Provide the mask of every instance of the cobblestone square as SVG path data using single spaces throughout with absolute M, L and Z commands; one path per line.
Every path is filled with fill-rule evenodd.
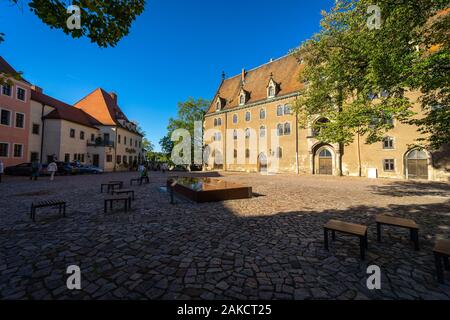
M 128 214 L 118 210 L 104 214 L 100 184 L 113 180 L 123 180 L 127 189 L 135 173 L 112 173 L 103 175 L 59 177 L 52 183 L 45 177 L 35 182 L 26 178 L 6 177 L 0 185 L 0 298 L 7 299 L 332 299 L 450 299 L 450 276 L 446 274 L 446 284 L 437 284 L 432 249 L 436 238 L 450 238 L 450 184 L 340 177 L 223 173 L 223 179 L 252 186 L 255 197 L 249 200 L 235 200 L 218 203 L 198 204 L 179 198 L 171 205 L 167 194 L 160 190 L 169 175 L 151 172 L 149 185 L 135 186 L 136 200 Z M 323 225 L 331 218 L 369 225 L 369 245 L 366 261 L 360 262 L 358 240 L 340 235 L 327 252 L 323 248 Z M 421 250 L 415 252 L 407 230 L 384 228 L 383 242 L 377 244 L 375 218 L 380 212 L 413 219 L 420 225 Z M 34 224 L 29 215 L 32 201 L 59 199 L 67 201 L 67 217 L 63 218 L 54 210 L 39 210 Z M 82 291 L 69 291 L 66 286 L 66 270 L 71 264 L 81 267 Z M 382 270 L 382 289 L 370 291 L 366 288 L 367 268 L 377 264 Z

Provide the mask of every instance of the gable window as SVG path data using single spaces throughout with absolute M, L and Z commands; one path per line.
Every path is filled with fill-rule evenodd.
M 75 138 L 75 129 L 70 129 L 70 138 Z
M 290 122 L 289 124 L 288 122 L 284 124 L 284 135 L 290 135 L 291 131 L 291 127 Z
M 85 132 L 84 131 L 80 131 L 80 139 L 83 140 L 85 139 Z
M 23 145 L 21 144 L 14 144 L 14 152 L 13 156 L 16 158 L 21 158 L 23 153 Z
M 271 98 L 275 97 L 275 87 L 274 85 L 270 85 L 268 89 L 268 97 Z
M 221 103 L 219 99 L 216 103 L 216 108 L 215 106 L 216 110 L 216 111 L 220 111 L 221 109 Z
M 17 128 L 24 128 L 25 124 L 25 115 L 21 113 L 16 113 L 15 126 Z
M 251 119 L 251 114 L 248 110 L 245 115 L 245 119 L 248 123 Z
M 277 127 L 277 134 L 278 136 L 282 136 L 284 132 L 284 128 L 283 124 L 278 124 Z
M 281 106 L 277 106 L 277 116 L 282 116 L 284 112 L 284 110 L 283 106 L 279 105 Z
M 38 124 L 33 124 L 32 127 L 32 134 L 39 135 L 40 133 L 40 125 Z
M 12 89 L 11 85 L 5 83 L 2 87 L 2 91 L 3 95 L 10 96 L 12 95 Z
M 391 137 L 387 137 L 383 139 L 383 149 L 394 149 L 394 139 Z
M 27 100 L 26 99 L 26 93 L 25 89 L 18 87 L 17 88 L 17 99 L 23 101 Z
M 9 155 L 9 144 L 7 143 L 0 143 L 0 157 L 8 157 Z
M 261 120 L 266 118 L 266 114 L 265 109 L 261 109 L 260 112 L 260 118 Z
M 266 136 L 266 130 L 265 126 L 261 126 L 260 129 L 260 137 L 262 138 Z
M 235 113 L 233 116 L 233 123 L 236 124 L 237 124 L 238 120 L 238 117 Z
M 385 172 L 391 172 L 395 171 L 395 160 L 393 159 L 384 159 L 383 162 L 383 167 Z
M 10 126 L 11 124 L 11 113 L 10 111 L 5 109 L 1 109 L 1 118 L 0 123 L 1 125 Z
M 240 96 L 240 100 L 239 100 L 240 102 L 239 103 L 240 105 L 244 105 L 246 102 L 245 92 L 244 94 L 243 92 Z
M 287 104 L 287 105 L 284 106 L 284 114 L 286 115 L 290 115 L 291 113 L 291 106 Z

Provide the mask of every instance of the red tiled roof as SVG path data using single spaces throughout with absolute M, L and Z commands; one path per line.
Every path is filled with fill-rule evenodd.
M 294 55 L 288 55 L 249 71 L 245 72 L 245 80 L 243 89 L 249 93 L 249 98 L 246 103 L 247 104 L 263 101 L 267 99 L 267 88 L 272 74 L 273 79 L 279 86 L 279 90 L 276 96 L 283 96 L 297 92 L 303 87 L 299 80 L 299 74 L 303 66 L 299 63 Z M 239 103 L 239 95 L 241 88 L 242 78 L 241 74 L 224 80 L 220 86 L 211 106 L 208 113 L 213 113 L 215 110 L 214 106 L 218 96 L 226 103 L 222 106 L 222 110 L 229 110 L 238 107 Z
M 55 108 L 52 112 L 45 116 L 46 119 L 61 119 L 69 121 L 83 125 L 89 127 L 96 128 L 95 125 L 101 125 L 101 123 L 91 116 L 81 110 L 61 101 L 44 94 L 35 90 L 31 90 L 31 99 L 33 100 Z

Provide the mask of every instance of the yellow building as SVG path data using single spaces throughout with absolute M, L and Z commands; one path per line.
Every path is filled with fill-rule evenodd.
M 216 170 L 277 173 L 282 172 L 331 175 L 364 176 L 368 177 L 418 179 L 438 181 L 448 181 L 450 177 L 449 151 L 431 152 L 413 147 L 419 134 L 416 127 L 393 120 L 394 128 L 387 133 L 384 141 L 373 144 L 365 144 L 365 137 L 355 137 L 354 142 L 347 146 L 340 146 L 336 144 L 324 144 L 316 139 L 314 130 L 299 128 L 297 118 L 291 108 L 298 96 L 301 85 L 299 81 L 299 73 L 302 67 L 294 56 L 288 55 L 249 71 L 242 70 L 242 74 L 223 80 L 204 119 L 205 134 L 206 158 L 206 170 Z M 420 114 L 421 108 L 417 101 L 419 94 L 409 92 L 414 111 Z M 329 121 L 320 116 L 311 119 L 311 125 L 318 121 Z

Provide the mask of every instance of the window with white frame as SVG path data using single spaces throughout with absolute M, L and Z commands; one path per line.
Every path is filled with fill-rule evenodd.
M 282 136 L 284 133 L 284 125 L 282 124 L 278 124 L 277 127 L 277 134 L 278 136 Z
M 287 103 L 284 107 L 284 114 L 286 115 L 290 115 L 292 111 L 291 110 L 291 106 L 288 104 Z
M 221 103 L 220 100 L 217 100 L 216 105 L 216 111 L 220 111 L 221 107 Z
M 217 124 L 217 120 L 218 119 L 214 118 L 214 125 L 216 128 Z
M 40 135 L 40 125 L 35 123 L 33 123 L 32 128 L 32 134 L 36 135 Z
M 217 125 L 220 126 L 222 125 L 222 120 L 223 119 L 219 118 L 217 120 Z
M 23 145 L 21 144 L 14 144 L 13 151 L 13 156 L 16 158 L 21 158 L 23 155 Z
M 6 96 L 10 96 L 11 98 L 12 92 L 12 86 L 10 84 L 6 84 L 6 83 L 2 85 L 2 94 Z
M 251 119 L 251 114 L 248 110 L 245 114 L 245 121 L 249 122 Z
M 268 97 L 271 98 L 275 97 L 275 87 L 274 85 L 270 85 L 268 89 Z
M 383 139 L 383 149 L 394 149 L 394 138 L 390 137 L 387 137 Z
M 265 109 L 261 109 L 260 112 L 260 119 L 262 120 L 266 118 L 266 113 Z
M 239 103 L 241 105 L 245 105 L 246 101 L 246 97 L 245 93 L 241 93 Z
M 238 122 L 238 118 L 237 114 L 234 114 L 233 117 L 233 124 L 237 124 Z
M 395 171 L 395 160 L 393 159 L 384 159 L 383 162 L 383 168 L 385 172 L 391 172 Z
M 16 92 L 17 92 L 17 96 L 16 96 L 18 100 L 25 101 L 26 99 L 26 90 L 20 87 L 17 87 Z
M 290 135 L 291 133 L 291 124 L 287 122 L 284 125 L 284 135 Z
M 25 124 L 25 115 L 22 113 L 15 112 L 15 127 L 18 128 L 24 128 Z
M 6 109 L 1 109 L 0 112 L 0 124 L 3 125 L 7 126 L 11 126 L 11 111 Z
M 7 143 L 0 143 L 0 157 L 8 157 L 9 155 L 9 144 Z
M 266 130 L 265 126 L 261 126 L 260 129 L 260 137 L 262 138 L 266 136 Z
M 282 105 L 278 105 L 280 106 L 277 106 L 277 116 L 282 116 L 284 111 L 284 109 Z

